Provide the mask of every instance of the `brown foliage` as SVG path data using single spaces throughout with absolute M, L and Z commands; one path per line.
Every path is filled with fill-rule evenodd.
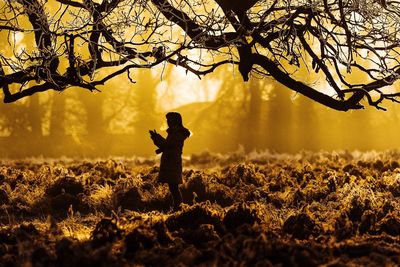
M 204 170 L 204 164 L 194 165 L 183 173 L 185 182 L 181 187 L 185 202 L 179 211 L 172 211 L 170 207 L 172 203 L 166 185 L 156 183 L 156 167 L 145 165 L 126 165 L 124 161 L 74 162 L 4 162 L 0 170 L 0 192 L 8 198 L 1 206 L 4 212 L 0 214 L 0 261 L 8 266 L 30 264 L 37 266 L 116 266 L 138 264 L 157 266 L 198 265 L 239 265 L 254 266 L 258 264 L 291 266 L 295 265 L 314 266 L 323 264 L 330 265 L 375 265 L 396 264 L 400 259 L 400 247 L 397 242 L 400 231 L 400 214 L 397 191 L 400 170 L 394 159 L 400 155 L 396 152 L 355 154 L 347 152 L 332 153 L 304 153 L 292 156 L 268 154 L 234 157 L 214 155 L 212 166 Z M 232 162 L 233 157 L 241 162 Z

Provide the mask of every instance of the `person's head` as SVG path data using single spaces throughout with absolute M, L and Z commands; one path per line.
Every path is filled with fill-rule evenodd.
M 166 116 L 168 127 L 174 127 L 178 126 L 183 127 L 182 121 L 182 117 L 181 117 L 180 113 L 176 112 L 170 112 L 166 114 Z

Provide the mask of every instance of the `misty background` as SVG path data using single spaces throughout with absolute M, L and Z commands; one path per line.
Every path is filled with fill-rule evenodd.
M 212 74 L 201 80 L 177 67 L 168 65 L 161 68 L 150 70 L 131 70 L 130 77 L 123 75 L 111 81 L 101 88 L 101 92 L 92 92 L 79 88 L 71 88 L 62 92 L 49 92 L 35 95 L 11 104 L 0 104 L 0 156 L 13 158 L 34 156 L 55 157 L 66 156 L 79 157 L 132 156 L 145 156 L 154 155 L 154 147 L 149 137 L 148 130 L 154 129 L 166 136 L 165 114 L 170 111 L 176 111 L 182 114 L 185 125 L 194 135 L 185 143 L 184 154 L 200 153 L 204 151 L 225 153 L 243 149 L 247 152 L 257 150 L 269 150 L 279 152 L 296 152 L 302 150 L 336 150 L 341 149 L 356 150 L 376 150 L 397 148 L 400 142 L 397 136 L 400 119 L 398 105 L 389 103 L 385 106 L 389 111 L 381 111 L 368 107 L 364 110 L 345 112 L 334 111 L 293 92 L 271 79 L 258 79 L 254 76 L 245 84 L 235 69 L 227 66 L 219 68 Z M 298 75 L 304 75 L 309 83 L 313 83 L 315 78 L 305 70 Z
M 230 66 L 221 66 L 201 80 L 179 67 L 167 65 L 150 70 L 136 69 L 113 79 L 100 88 L 101 92 L 93 92 L 80 88 L 70 88 L 60 93 L 55 91 L 36 94 L 13 103 L 8 104 L 0 103 L 0 156 L 13 158 L 34 156 L 55 157 L 66 156 L 77 157 L 144 156 L 154 155 L 155 148 L 149 137 L 148 130 L 154 129 L 166 136 L 165 114 L 170 111 L 176 111 L 182 114 L 185 127 L 190 129 L 193 135 L 185 143 L 184 154 L 200 153 L 204 151 L 225 153 L 243 149 L 247 152 L 257 150 L 269 150 L 279 152 L 296 152 L 302 150 L 370 150 L 397 149 L 400 144 L 398 136 L 400 117 L 398 104 L 385 102 L 384 106 L 388 111 L 381 111 L 367 105 L 365 110 L 342 112 L 332 110 L 289 90 L 272 79 L 253 77 L 245 84 L 237 69 Z M 9 36 L 6 31 L 0 31 L 0 52 L 5 57 L 13 58 L 13 55 L 24 52 L 31 53 L 34 36 L 33 32 L 19 33 Z M 296 73 L 305 83 L 312 84 L 324 91 L 326 82 L 303 67 Z M 367 81 L 368 77 L 353 73 L 355 81 Z M 68 59 L 61 58 L 60 69 L 68 67 Z M 21 28 L 30 26 L 27 18 L 21 18 Z M 95 75 L 104 76 L 113 70 L 100 70 Z M 86 47 L 80 47 L 81 56 L 85 57 L 88 53 Z M 10 91 L 17 91 L 21 89 L 16 84 L 10 86 Z M 54 4 L 48 6 L 49 10 L 56 9 Z M 328 95 L 334 92 L 325 91 Z

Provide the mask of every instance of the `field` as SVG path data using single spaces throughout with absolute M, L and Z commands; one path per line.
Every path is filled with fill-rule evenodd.
M 184 183 L 181 188 L 185 204 L 177 212 L 170 209 L 172 203 L 166 185 L 156 183 L 158 159 L 116 158 L 104 160 L 40 159 L 0 161 L 0 266 L 184 266 L 188 265 L 215 266 L 392 266 L 400 264 L 400 152 L 394 151 L 361 153 L 357 152 L 338 151 L 313 153 L 305 152 L 294 155 L 276 154 L 265 152 L 247 154 L 239 153 L 224 155 L 204 153 L 184 159 Z

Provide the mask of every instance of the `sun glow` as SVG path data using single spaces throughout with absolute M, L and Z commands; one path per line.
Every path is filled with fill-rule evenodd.
M 211 77 L 206 77 L 201 80 L 195 75 L 191 73 L 187 73 L 183 68 L 175 68 L 172 75 L 171 82 L 165 80 L 161 81 L 157 87 L 160 105 L 161 105 L 160 109 L 164 110 L 168 110 L 187 104 L 195 102 L 209 102 L 215 100 L 219 89 L 221 85 L 222 80 Z

